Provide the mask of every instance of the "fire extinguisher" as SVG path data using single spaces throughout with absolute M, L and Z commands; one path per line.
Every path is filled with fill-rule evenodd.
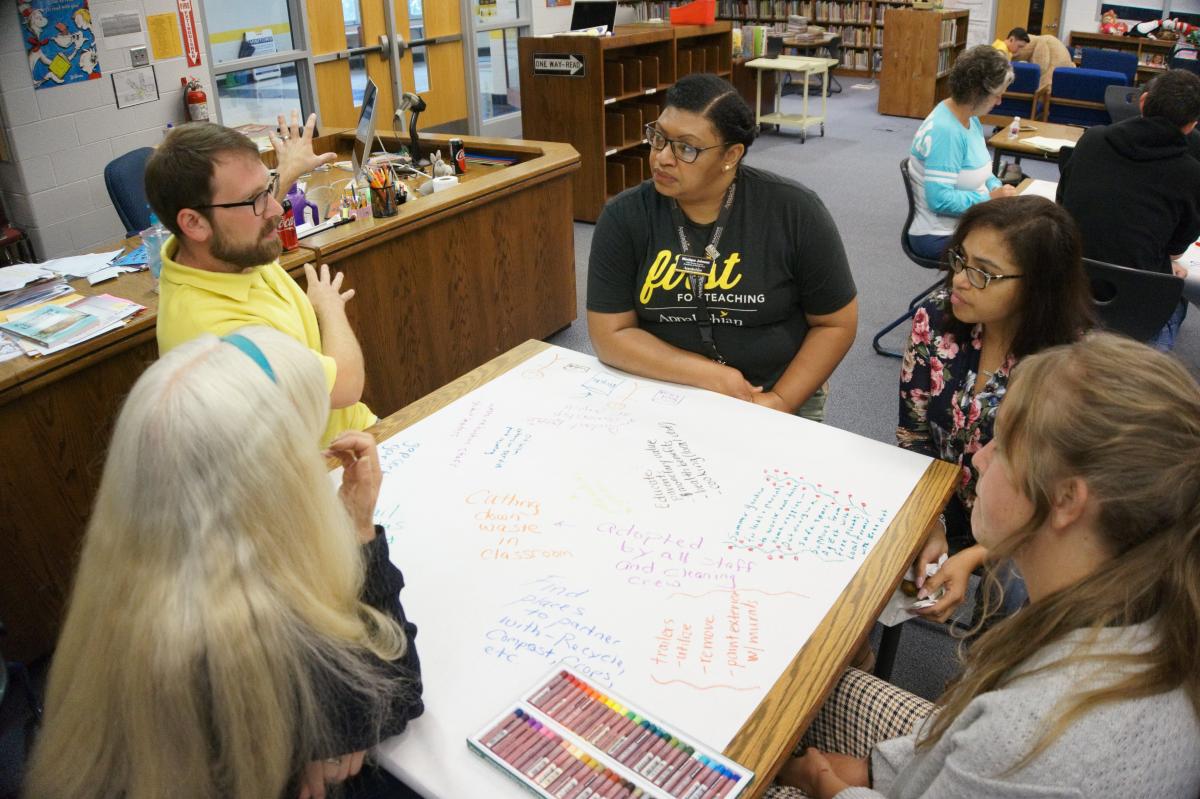
M 184 98 L 188 119 L 192 122 L 209 120 L 207 97 L 199 81 L 193 77 L 181 78 L 181 83 L 184 88 Z

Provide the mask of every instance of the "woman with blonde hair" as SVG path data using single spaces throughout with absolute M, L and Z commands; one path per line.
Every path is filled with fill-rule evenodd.
M 160 797 L 322 797 L 328 783 L 343 783 L 349 796 L 391 779 L 371 767 L 361 772 L 365 751 L 422 712 L 419 664 L 399 598 L 402 575 L 389 561 L 386 537 L 371 522 L 382 476 L 373 440 L 367 433 L 344 433 L 329 446 L 345 467 L 338 501 L 318 445 L 330 403 L 321 366 L 309 351 L 277 331 L 257 326 L 220 338 L 208 334 L 172 351 L 150 367 L 133 388 L 118 419 L 49 680 L 44 728 L 36 745 L 26 787 L 30 797 L 150 799 Z
M 815 798 L 918 797 L 1143 797 L 1194 799 L 1200 794 L 1200 673 L 1195 664 L 1200 637 L 1200 388 L 1178 362 L 1139 343 L 1100 333 L 1077 343 L 1031 355 L 1018 364 L 996 423 L 996 437 L 974 458 L 981 475 L 971 519 L 977 536 L 994 559 L 1013 559 L 1025 578 L 1031 605 L 986 631 L 967 652 L 963 673 L 939 700 L 937 711 L 911 734 L 874 743 L 868 757 L 828 755 L 812 748 L 783 768 L 782 780 Z M 814 726 L 827 730 L 864 730 L 871 721 L 830 718 L 878 705 L 869 677 L 850 671 Z M 859 694 L 853 699 L 843 695 L 848 686 Z

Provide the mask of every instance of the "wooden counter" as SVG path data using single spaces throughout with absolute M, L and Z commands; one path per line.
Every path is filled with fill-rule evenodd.
M 359 221 L 303 239 L 301 249 L 280 259 L 294 277 L 306 261 L 318 259 L 346 272 L 346 285 L 357 290 L 347 312 L 363 348 L 368 378 L 363 400 L 382 418 L 529 338 L 544 338 L 574 321 L 576 304 L 572 206 L 572 174 L 578 167 L 579 155 L 566 144 L 463 137 L 468 152 L 515 157 L 518 163 L 502 168 L 469 169 L 461 186 L 426 197 L 415 197 L 392 219 Z M 144 271 L 88 288 L 86 279 L 73 282 L 81 293 L 109 293 L 144 304 L 148 309 L 122 329 L 44 359 L 19 358 L 0 364 L 0 444 L 6 457 L 0 473 L 0 618 L 9 630 L 0 647 L 8 659 L 29 659 L 50 651 L 68 592 L 80 541 L 99 482 L 109 436 L 122 400 L 146 366 L 157 357 L 155 329 L 157 298 Z M 347 158 L 353 133 L 339 132 L 317 140 L 317 151 L 334 149 Z M 448 136 L 422 135 L 422 143 L 448 153 Z M 313 178 L 314 182 L 349 177 L 336 169 Z M 384 131 L 386 149 L 393 150 L 397 139 Z

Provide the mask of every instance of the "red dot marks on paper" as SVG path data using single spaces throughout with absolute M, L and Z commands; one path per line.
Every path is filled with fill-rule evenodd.
M 861 502 L 861 506 L 864 508 L 868 507 L 867 506 L 867 503 L 865 502 Z
M 728 544 L 727 549 L 732 551 L 734 548 L 734 546 L 733 545 L 729 545 Z

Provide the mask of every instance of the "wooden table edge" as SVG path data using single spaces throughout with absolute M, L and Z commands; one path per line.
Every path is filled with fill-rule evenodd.
M 786 670 L 723 752 L 755 773 L 755 781 L 743 796 L 752 799 L 762 795 L 786 761 L 878 617 L 922 545 L 926 528 L 946 504 L 959 478 L 959 467 L 937 459 L 931 462 L 883 536 Z M 854 630 L 853 645 L 845 646 L 845 630 Z M 824 686 L 818 695 L 804 689 L 811 685 Z
M 959 478 L 959 467 L 936 459 L 930 463 L 879 542 L 810 637 L 723 753 L 755 772 L 755 781 L 743 796 L 750 799 L 761 796 L 798 743 L 801 736 L 858 647 L 830 646 L 840 630 L 854 630 L 853 641 L 863 641 L 924 541 L 924 530 L 946 504 Z M 551 347 L 544 342 L 531 339 L 496 357 L 376 423 L 369 430 L 380 443 Z M 818 695 L 800 691 L 800 682 L 825 686 Z

